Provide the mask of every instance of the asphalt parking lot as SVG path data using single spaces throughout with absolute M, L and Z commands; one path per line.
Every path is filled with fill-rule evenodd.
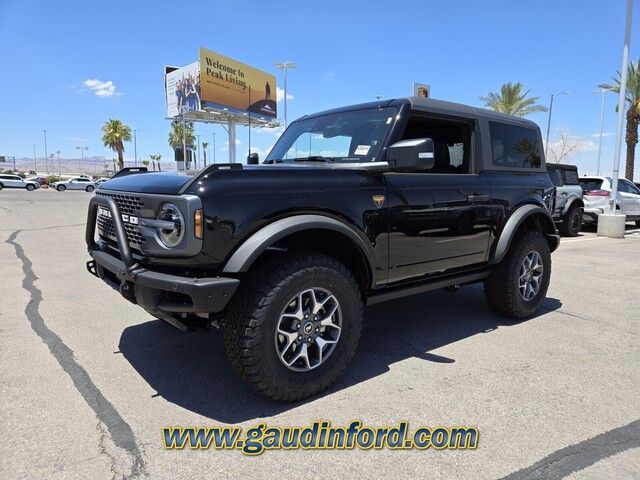
M 465 287 L 456 293 L 439 291 L 368 308 L 361 347 L 345 376 L 323 396 L 290 405 L 267 401 L 242 384 L 227 365 L 219 333 L 181 332 L 122 299 L 118 293 L 85 271 L 84 225 L 89 194 L 84 192 L 24 191 L 0 191 L 0 358 L 0 478 L 275 478 L 406 478 L 640 478 L 640 329 L 639 322 L 640 230 L 630 226 L 625 240 L 599 238 L 592 229 L 573 239 L 564 239 L 554 256 L 551 285 L 543 311 L 534 318 L 514 325 L 490 311 L 478 286 Z M 322 419 L 341 425 L 356 419 L 377 427 L 407 420 L 413 425 L 475 425 L 480 431 L 479 449 L 472 451 L 301 451 L 272 451 L 253 458 L 236 451 L 163 450 L 160 428 L 173 425 L 209 426 L 235 423 L 247 428 L 263 421 L 273 426 L 304 425 Z

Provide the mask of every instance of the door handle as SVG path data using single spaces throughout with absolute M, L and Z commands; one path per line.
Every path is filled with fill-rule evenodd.
M 472 202 L 486 202 L 490 200 L 490 196 L 485 194 L 470 194 L 472 195 L 467 195 L 467 201 Z

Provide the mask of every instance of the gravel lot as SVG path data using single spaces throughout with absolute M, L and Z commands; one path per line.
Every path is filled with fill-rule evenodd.
M 552 281 L 544 311 L 535 318 L 514 325 L 497 316 L 486 306 L 480 286 L 466 287 L 455 293 L 440 291 L 368 308 L 361 347 L 346 375 L 322 397 L 295 404 L 278 404 L 263 399 L 241 383 L 228 366 L 219 333 L 182 333 L 121 298 L 118 293 L 86 273 L 84 235 L 87 203 L 91 195 L 84 192 L 18 191 L 0 191 L 0 431 L 0 478 L 65 478 L 319 478 L 408 478 L 640 478 L 640 373 L 639 324 L 640 230 L 629 229 L 625 240 L 603 239 L 588 231 L 576 239 L 564 239 L 553 257 Z M 322 419 L 344 425 L 355 419 L 376 427 L 407 420 L 413 425 L 475 425 L 480 431 L 480 445 L 476 451 L 272 451 L 250 458 L 237 451 L 167 451 L 162 448 L 161 427 L 173 425 L 209 426 L 231 424 L 247 427 L 263 421 L 273 426 L 303 425 Z

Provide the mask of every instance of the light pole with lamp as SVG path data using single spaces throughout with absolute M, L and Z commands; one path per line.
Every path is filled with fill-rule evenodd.
M 598 89 L 592 93 L 601 93 L 601 104 L 600 121 L 599 144 L 597 160 L 597 171 L 596 173 L 599 177 L 600 173 L 601 161 L 601 155 L 603 139 L 604 114 L 605 104 L 605 96 L 607 92 L 612 90 L 605 84 L 599 84 Z
M 133 128 L 134 146 L 134 166 L 138 167 L 137 152 L 137 132 L 140 130 L 134 129 Z
M 287 123 L 287 70 L 297 68 L 297 66 L 294 62 L 290 61 L 275 63 L 275 67 L 279 69 L 284 71 L 284 125 L 286 129 Z M 277 91 L 276 93 L 276 102 L 277 100 Z
M 216 133 L 214 132 L 212 132 L 213 143 L 212 144 L 212 150 L 213 155 L 212 156 L 214 165 L 216 162 Z
M 553 105 L 554 97 L 561 95 L 569 95 L 569 92 L 563 91 L 564 92 L 554 93 L 556 94 L 551 94 L 550 98 L 550 102 L 548 120 L 547 130 L 546 134 L 545 155 L 545 159 L 547 158 L 548 150 L 549 143 L 550 129 L 552 114 L 552 109 Z
M 56 153 L 57 153 L 58 161 L 58 176 L 61 176 L 61 169 L 60 150 L 57 150 Z
M 33 144 L 33 149 L 34 167 L 34 171 L 37 175 L 37 168 L 36 151 L 36 144 Z

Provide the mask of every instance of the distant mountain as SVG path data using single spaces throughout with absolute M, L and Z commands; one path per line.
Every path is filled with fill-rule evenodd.
M 50 158 L 46 163 L 44 157 L 37 157 L 34 163 L 34 158 L 16 158 L 15 163 L 15 169 L 26 172 L 33 170 L 42 175 L 47 173 L 51 174 L 74 175 L 82 174 L 95 175 L 105 175 L 106 172 L 112 173 L 114 168 L 113 160 L 102 156 L 90 156 L 92 157 L 78 158 L 60 158 L 59 163 L 57 157 L 52 159 Z M 14 165 L 13 159 L 5 157 L 6 161 L 0 163 L 0 171 L 13 170 Z M 161 161 L 161 166 L 162 170 L 176 170 L 175 163 L 173 160 Z M 135 166 L 134 161 L 125 160 L 125 167 Z M 138 166 L 143 166 L 141 158 L 139 159 Z M 152 164 L 150 163 L 148 168 L 153 169 Z

